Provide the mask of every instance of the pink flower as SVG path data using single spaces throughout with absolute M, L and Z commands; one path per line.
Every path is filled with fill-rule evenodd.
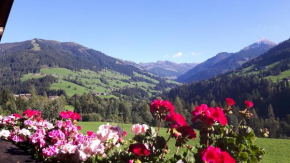
M 131 127 L 131 131 L 136 135 L 138 135 L 142 133 L 142 125 L 138 124 L 136 124 Z
M 122 140 L 123 140 L 123 130 L 118 126 L 113 126 L 109 124 L 105 124 L 107 125 L 101 125 L 96 133 L 96 138 L 98 138 L 102 143 L 106 143 L 107 141 L 111 140 L 114 145 L 118 145 L 119 141 Z
M 50 157 L 58 153 L 58 149 L 54 146 L 50 145 L 49 147 L 45 148 L 42 149 L 42 152 L 45 157 Z
M 149 130 L 149 127 L 145 124 L 139 125 L 141 124 L 136 124 L 131 127 L 131 131 L 136 135 L 138 135 L 146 132 L 148 128 Z
M 142 131 L 140 132 L 145 133 L 149 128 L 146 124 L 142 124 Z
M 90 145 L 91 149 L 92 149 L 92 153 L 95 154 L 103 154 L 105 152 L 105 148 L 101 142 L 99 141 L 101 140 L 96 139 L 94 141 L 93 139 Z
M 253 107 L 253 102 L 249 101 L 245 101 L 245 104 L 246 108 L 250 108 Z
M 128 134 L 125 130 L 123 133 L 123 136 L 127 136 Z
M 227 105 L 230 106 L 235 105 L 235 101 L 231 98 L 226 98 Z
M 80 150 L 78 150 L 78 154 L 79 158 L 80 161 L 84 161 L 88 158 L 86 154 L 85 155 L 84 151 Z

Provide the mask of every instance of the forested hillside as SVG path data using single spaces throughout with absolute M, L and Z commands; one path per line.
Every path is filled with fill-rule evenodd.
M 191 83 L 189 82 L 195 81 L 199 81 L 201 80 L 210 78 L 230 71 L 240 67 L 242 66 L 242 64 L 266 52 L 270 49 L 276 45 L 276 44 L 269 41 L 265 39 L 262 39 L 244 48 L 238 52 L 234 53 L 222 53 L 211 59 L 211 60 L 218 57 L 219 56 L 224 55 L 223 59 L 219 59 L 218 62 L 216 62 L 212 64 L 207 63 L 211 63 L 209 59 L 205 62 L 207 66 L 204 66 L 203 69 L 196 69 L 199 68 L 198 66 L 194 68 L 184 75 L 180 77 L 177 81 Z M 199 65 L 204 65 L 203 63 Z

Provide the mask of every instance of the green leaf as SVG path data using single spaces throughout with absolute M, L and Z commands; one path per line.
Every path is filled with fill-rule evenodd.
M 259 161 L 257 158 L 258 157 L 252 156 L 251 157 L 249 162 L 252 163 L 260 162 Z
M 192 152 L 188 151 L 186 157 L 185 156 L 185 161 L 188 163 L 193 163 L 195 161 L 194 154 Z
M 246 152 L 240 152 L 238 156 L 240 159 L 240 160 L 245 161 L 247 161 L 249 157 L 248 153 Z
M 239 151 L 239 152 L 243 151 L 245 149 L 245 145 L 241 144 L 238 145 Z

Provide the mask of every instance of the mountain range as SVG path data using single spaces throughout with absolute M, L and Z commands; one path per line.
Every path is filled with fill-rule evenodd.
M 46 87 L 49 88 L 51 84 L 56 83 L 56 79 L 40 76 L 39 74 L 52 75 L 60 80 L 66 80 L 58 83 L 61 88 L 62 83 L 71 82 L 66 86 L 76 84 L 83 87 L 78 89 L 87 90 L 85 92 L 96 90 L 101 87 L 103 92 L 110 90 L 114 90 L 125 87 L 139 87 L 146 91 L 148 90 L 152 90 L 156 91 L 177 84 L 166 82 L 166 80 L 131 65 L 124 63 L 120 60 L 109 56 L 99 51 L 94 50 L 72 42 L 62 42 L 40 39 L 34 39 L 21 42 L 13 43 L 0 44 L 0 87 L 7 87 L 14 92 L 19 93 L 27 92 L 30 83 L 35 81 L 35 85 L 42 87 L 43 83 L 46 83 Z M 24 80 L 23 77 L 29 74 L 29 78 L 37 75 L 42 78 L 38 79 Z M 60 71 L 59 74 L 56 72 L 47 73 L 48 69 Z M 109 70 L 105 73 L 98 73 L 102 70 Z M 62 68 L 61 70 L 54 68 Z M 95 71 L 98 74 L 94 74 Z M 88 74 L 92 74 L 89 77 Z
M 199 64 L 197 63 L 177 63 L 169 61 L 156 61 L 158 62 L 154 62 L 144 63 L 142 62 L 138 64 L 139 67 L 145 70 L 161 77 L 165 77 L 171 79 L 175 79 L 180 76 L 184 74 L 189 70 Z
M 184 82 L 189 83 L 195 81 L 199 81 L 201 80 L 210 78 L 220 74 L 225 73 L 240 67 L 246 62 L 266 52 L 273 47 L 277 45 L 277 44 L 270 41 L 264 38 L 252 44 L 235 53 L 229 53 L 225 52 L 219 53 L 215 56 L 198 65 L 183 75 L 182 75 L 178 78 L 177 79 L 178 82 Z

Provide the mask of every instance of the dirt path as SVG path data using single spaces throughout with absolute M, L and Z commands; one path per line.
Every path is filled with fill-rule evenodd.
M 9 141 L 1 140 L 0 138 L 0 163 L 40 163 L 32 159 L 31 155 L 27 153 L 10 142 Z

